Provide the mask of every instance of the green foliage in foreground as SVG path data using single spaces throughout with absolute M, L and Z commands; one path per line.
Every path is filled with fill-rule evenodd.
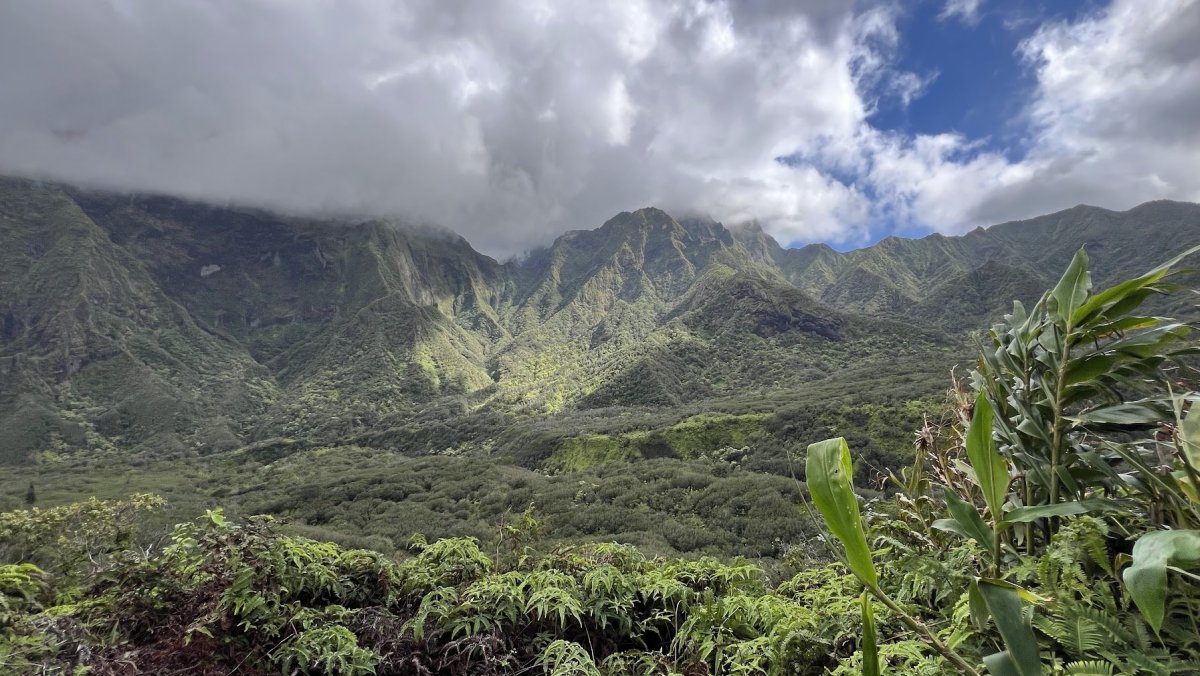
M 1011 315 L 992 328 L 973 379 L 975 396 L 963 392 L 960 419 L 947 433 L 927 427 L 919 436 L 918 464 L 895 482 L 905 490 L 896 498 L 889 528 L 902 527 L 912 534 L 950 533 L 979 548 L 982 555 L 939 588 L 955 605 L 933 603 L 915 613 L 904 611 L 878 578 L 875 557 L 891 567 L 905 558 L 893 544 L 872 550 L 851 482 L 851 455 L 843 438 L 810 445 L 806 472 L 813 501 L 841 546 L 844 560 L 870 596 L 897 612 L 923 643 L 964 674 L 980 674 L 979 661 L 995 676 L 1034 676 L 1042 674 L 1195 673 L 1200 670 L 1200 577 L 1192 572 L 1200 566 L 1200 413 L 1189 410 L 1200 396 L 1171 394 L 1180 375 L 1173 358 L 1192 353 L 1187 325 L 1135 312 L 1150 295 L 1168 290 L 1170 268 L 1194 249 L 1141 276 L 1093 294 L 1086 253 L 1079 251 L 1059 283 L 1029 313 L 1017 302 Z M 964 600 L 973 627 L 997 631 L 1003 640 L 990 644 L 958 643 L 931 629 L 960 615 Z M 866 671 L 876 670 L 878 647 L 869 603 L 863 603 L 864 654 L 872 657 Z M 932 546 L 921 558 L 931 562 L 945 557 L 947 550 Z
M 1187 674 L 1200 672 L 1200 413 L 1190 410 L 1199 397 L 1181 370 L 1190 347 L 1187 328 L 1164 319 L 1133 314 L 1150 294 L 1166 290 L 1167 266 L 1095 294 L 1082 252 L 1059 284 L 1029 313 L 1020 306 L 990 332 L 971 393 L 955 383 L 955 406 L 918 432 L 916 464 L 891 479 L 900 490 L 892 497 L 862 502 L 854 490 L 850 445 L 838 438 L 810 446 L 806 475 L 813 504 L 841 545 L 842 565 L 800 560 L 801 570 L 775 586 L 762 568 L 742 560 L 649 558 L 630 545 L 607 543 L 550 544 L 531 508 L 506 520 L 486 548 L 477 538 L 414 539 L 395 557 L 313 540 L 277 528 L 269 517 L 233 520 L 217 509 L 181 525 L 149 548 L 134 533 L 142 513 L 162 506 L 153 496 L 0 513 L 0 609 L 0 672 L 81 671 L 96 673 L 199 671 L 207 673 L 584 674 L 994 674 Z M 352 504 L 366 504 L 397 488 L 364 474 L 343 485 L 319 484 Z M 463 509 L 486 497 L 467 481 L 461 496 L 438 504 Z M 579 512 L 597 510 L 596 488 L 578 484 Z M 285 462 L 252 479 L 269 483 L 269 472 L 300 472 Z M 433 483 L 402 486 L 402 492 L 431 492 Z M 604 466 L 570 478 L 620 471 Z M 638 470 L 680 467 L 646 461 Z M 300 503 L 278 506 L 278 512 L 298 512 Z M 770 510 L 747 508 L 746 519 Z
M 218 510 L 175 528 L 163 547 L 147 550 L 94 540 L 92 525 L 118 522 L 134 510 L 157 507 L 150 497 L 4 514 L 5 534 L 21 531 L 51 542 L 90 548 L 89 564 L 62 570 L 55 553 L 35 547 L 31 562 L 0 565 L 0 666 L 4 672 L 92 670 L 94 674 L 133 670 L 160 673 L 199 666 L 205 673 L 268 673 L 287 672 L 442 674 L 598 674 L 821 673 L 852 653 L 856 599 L 853 579 L 834 568 L 810 569 L 775 589 L 767 588 L 761 569 L 747 563 L 646 558 L 631 546 L 601 543 L 536 550 L 528 546 L 539 525 L 527 515 L 506 528 L 500 549 L 490 556 L 471 538 L 412 543 L 413 556 L 403 560 L 279 533 L 265 516 L 234 524 Z M 883 616 L 879 624 L 894 631 L 892 616 Z

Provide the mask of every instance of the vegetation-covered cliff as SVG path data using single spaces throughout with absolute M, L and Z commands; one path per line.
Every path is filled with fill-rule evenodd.
M 705 219 L 676 219 L 654 208 L 618 215 L 596 230 L 572 232 L 519 260 L 498 264 L 449 232 L 378 222 L 315 221 L 155 197 L 103 194 L 17 179 L 0 180 L 0 431 L 0 461 L 11 463 L 75 453 L 178 457 L 254 447 L 277 453 L 347 442 L 410 454 L 488 452 L 529 466 L 586 466 L 622 457 L 693 457 L 731 445 L 752 447 L 747 462 L 774 469 L 794 444 L 778 427 L 763 423 L 786 407 L 792 426 L 853 419 L 859 442 L 880 458 L 901 451 L 905 434 L 869 429 L 870 403 L 898 411 L 937 396 L 926 375 L 943 374 L 964 355 L 966 330 L 981 327 L 1013 297 L 1029 299 L 1080 245 L 1093 255 L 1099 281 L 1116 278 L 1200 238 L 1200 206 L 1161 202 L 1118 213 L 1087 207 L 953 237 L 885 241 L 844 255 L 818 245 L 785 250 L 755 227 L 728 228 Z M 733 426 L 702 440 L 670 430 L 705 426 L 699 414 L 734 415 Z M 851 401 L 836 394 L 868 372 L 877 384 Z

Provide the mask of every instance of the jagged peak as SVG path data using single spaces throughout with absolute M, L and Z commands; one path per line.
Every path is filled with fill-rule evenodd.
M 838 252 L 825 242 L 809 243 L 799 248 L 785 249 L 786 259 L 791 262 L 793 268 L 799 264 L 802 268 L 819 260 L 833 260 L 845 256 Z
M 813 243 L 810 243 L 796 249 L 796 251 L 805 252 L 827 254 L 836 254 L 838 253 L 830 244 L 823 242 L 817 242 Z
M 723 226 L 736 240 L 744 242 L 750 241 L 761 242 L 769 241 L 779 248 L 783 248 L 774 237 L 769 234 L 762 226 L 760 222 L 752 219 L 729 225 Z
M 675 223 L 675 219 L 664 211 L 656 207 L 650 206 L 631 211 L 622 211 L 610 218 L 601 225 L 597 230 L 604 230 L 632 224 L 641 225 Z
M 665 220 L 674 221 L 675 219 L 669 214 L 660 208 L 652 206 L 646 206 L 638 209 L 632 213 L 633 216 L 648 220 Z
M 554 248 L 561 243 L 586 243 L 594 247 L 593 238 L 630 237 L 644 238 L 648 242 L 665 238 L 673 240 L 684 246 L 707 241 L 720 241 L 726 245 L 734 244 L 733 234 L 721 223 L 707 216 L 688 216 L 677 219 L 662 209 L 651 206 L 631 211 L 623 211 L 609 219 L 596 229 L 571 231 L 559 237 L 550 248 Z

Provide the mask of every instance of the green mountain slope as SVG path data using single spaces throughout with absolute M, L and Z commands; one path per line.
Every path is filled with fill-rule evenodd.
M 240 421 L 261 409 L 276 393 L 267 371 L 234 342 L 205 330 L 193 321 L 187 310 L 167 297 L 135 257 L 117 245 L 74 202 L 58 189 L 20 182 L 0 181 L 0 315 L 3 319 L 0 350 L 4 386 L 0 391 L 0 460 L 19 459 L 35 451 L 55 451 L 70 448 L 108 449 L 117 443 L 141 444 L 169 453 L 195 447 L 219 449 L 237 446 L 244 432 Z
M 823 342 L 840 339 L 835 327 L 842 321 L 836 311 L 812 301 L 786 283 L 775 268 L 756 260 L 722 225 L 707 220 L 677 221 L 658 209 L 619 214 L 597 230 L 566 234 L 547 250 L 535 254 L 517 270 L 529 282 L 507 317 L 514 339 L 502 347 L 490 362 L 500 390 L 499 397 L 532 412 L 555 412 L 567 407 L 671 405 L 703 398 L 728 387 L 745 388 L 768 385 L 761 376 L 748 373 L 761 361 L 762 349 L 807 338 Z M 759 349 L 725 350 L 744 331 L 759 339 Z M 772 342 L 763 340 L 777 334 L 788 334 Z
M 618 215 L 595 230 L 571 232 L 521 260 L 498 264 L 452 233 L 391 223 L 322 221 L 152 197 L 105 194 L 15 179 L 2 179 L 0 191 L 0 462 L 74 451 L 180 455 L 243 448 L 263 459 L 307 447 L 350 443 L 412 454 L 486 452 L 531 466 L 578 467 L 629 457 L 692 456 L 749 445 L 748 464 L 769 468 L 798 442 L 797 431 L 832 422 L 862 430 L 860 447 L 897 458 L 908 443 L 871 406 L 900 407 L 911 418 L 939 386 L 904 373 L 944 373 L 964 352 L 964 331 L 985 325 L 1015 298 L 1031 298 L 1047 285 L 1078 246 L 1089 248 L 1099 282 L 1139 271 L 1200 239 L 1200 206 L 1162 202 L 1119 213 L 1085 207 L 954 237 L 893 238 L 845 255 L 821 244 L 787 251 L 755 226 L 728 229 L 708 219 L 677 219 L 653 207 Z M 789 427 L 766 419 L 783 408 L 800 417 Z M 860 390 L 853 402 L 834 396 L 848 381 Z
M 1200 205 L 1158 200 L 1121 213 L 1085 205 L 1025 221 L 1004 223 L 954 238 L 936 234 L 915 240 L 888 238 L 871 247 L 841 254 L 822 244 L 787 250 L 777 247 L 772 256 L 789 281 L 816 298 L 843 310 L 929 319 L 945 327 L 963 330 L 980 327 L 978 312 L 962 314 L 945 310 L 944 301 L 965 307 L 968 300 L 1036 299 L 1039 290 L 1054 282 L 1079 248 L 1086 248 L 1094 264 L 1096 284 L 1103 285 L 1144 271 L 1200 240 Z M 992 291 L 981 297 L 977 292 L 981 283 Z M 956 284 L 967 290 L 961 297 L 953 293 Z M 1002 264 L 1007 270 L 984 266 Z
M 443 395 L 479 390 L 493 382 L 481 366 L 492 344 L 506 336 L 493 307 L 507 287 L 500 265 L 472 250 L 462 239 L 445 232 L 405 230 L 385 223 L 342 224 L 284 219 L 262 213 L 225 210 L 160 198 L 132 201 L 75 192 L 75 198 L 129 250 L 146 263 L 165 291 L 191 310 L 197 321 L 237 343 L 267 370 L 282 393 L 256 421 L 252 438 L 301 435 L 338 436 L 360 432 L 376 424 L 382 416 Z

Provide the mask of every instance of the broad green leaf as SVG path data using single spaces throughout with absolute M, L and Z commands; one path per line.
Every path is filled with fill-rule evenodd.
M 968 606 L 970 618 L 972 623 L 976 628 L 981 630 L 986 629 L 988 617 L 989 616 L 986 603 L 979 589 L 978 583 L 976 579 L 972 579 L 968 588 Z
M 1069 419 L 1082 424 L 1123 425 L 1149 425 L 1158 423 L 1166 417 L 1165 413 L 1160 406 L 1145 402 L 1141 403 L 1120 403 L 1119 404 L 1097 408 L 1082 413 Z
M 947 506 L 953 518 L 947 519 L 939 519 L 933 523 L 933 527 L 943 531 L 952 532 L 976 540 L 986 551 L 991 551 L 996 547 L 995 535 L 993 531 L 983 520 L 975 506 L 964 501 L 951 491 L 946 491 Z
M 863 628 L 863 640 L 862 644 L 863 656 L 863 676 L 880 676 L 881 672 L 874 616 L 869 592 L 864 591 L 861 596 L 861 601 Z
M 1164 322 L 1152 328 L 1138 332 L 1128 334 L 1104 345 L 1104 351 L 1111 353 L 1119 353 L 1129 356 L 1133 356 L 1145 359 L 1155 357 L 1166 351 L 1169 345 L 1185 339 L 1190 331 L 1188 326 L 1178 323 Z
M 956 534 L 967 539 L 977 539 L 970 529 L 955 519 L 951 518 L 942 518 L 934 521 L 931 525 L 934 529 Z
M 1072 327 L 1076 311 L 1086 302 L 1091 288 L 1091 279 L 1088 270 L 1088 258 L 1084 250 L 1080 249 L 1075 255 L 1063 276 L 1050 294 L 1050 300 L 1048 307 L 1049 312 L 1059 319 L 1058 324 L 1065 328 Z
M 1029 416 L 1022 415 L 1016 429 L 1030 436 L 1038 438 L 1048 446 L 1052 443 L 1047 431 L 1047 427 L 1043 420 L 1039 417 Z
M 1013 302 L 1013 310 L 1011 314 L 1004 316 L 1005 321 L 1014 326 L 1018 326 L 1024 323 L 1029 316 L 1023 304 L 1019 300 Z
M 1172 472 L 1171 475 L 1175 480 L 1184 496 L 1192 502 L 1200 502 L 1200 489 L 1183 470 Z
M 1088 328 L 1083 334 L 1085 340 L 1096 340 L 1108 337 L 1115 334 L 1119 335 L 1134 331 L 1151 328 L 1164 322 L 1162 318 L 1150 316 L 1125 316 Z M 1100 347 L 1098 351 L 1103 352 L 1106 347 Z
M 1076 310 L 1074 317 L 1076 326 L 1088 325 L 1098 319 L 1104 319 L 1106 314 L 1119 315 L 1132 311 L 1154 292 L 1146 287 L 1160 280 L 1166 275 L 1166 270 L 1157 272 L 1126 281 L 1095 294 Z
M 1177 414 L 1179 437 L 1185 460 L 1192 469 L 1200 471 L 1200 412 L 1196 403 L 1180 420 L 1181 414 Z
M 1069 386 L 1092 380 L 1110 371 L 1116 362 L 1118 357 L 1108 354 L 1094 354 L 1081 359 L 1071 360 L 1065 374 L 1064 385 Z
M 1168 579 L 1167 566 L 1194 566 L 1200 563 L 1200 531 L 1195 530 L 1152 531 L 1138 539 L 1132 550 L 1132 564 L 1123 573 L 1123 579 L 1130 594 L 1143 616 L 1156 633 L 1160 631 L 1164 618 Z
M 1103 308 L 1116 304 L 1132 292 L 1158 282 L 1166 276 L 1167 272 L 1184 258 L 1200 251 L 1200 246 L 1187 249 L 1170 260 L 1138 277 L 1118 284 L 1094 295 L 1085 303 L 1078 307 L 1073 318 L 1074 323 L 1078 323 L 1091 314 Z
M 1072 501 L 1059 503 L 1052 505 L 1044 505 L 1014 508 L 1005 515 L 1005 521 L 1011 523 L 1026 523 L 1042 518 L 1068 516 L 1076 515 L 1099 511 L 1114 511 L 1120 508 L 1120 504 L 1112 500 L 1096 498 L 1079 501 Z
M 984 661 L 991 673 L 1003 676 L 1034 676 L 1043 673 L 1035 635 L 1031 626 L 1026 620 L 1022 611 L 1021 598 L 1011 585 L 998 580 L 980 579 L 976 582 L 990 615 L 998 628 L 1007 650 L 1002 653 L 986 657 Z
M 997 676 L 1022 676 L 1008 650 L 1001 652 L 986 656 L 982 659 L 990 675 Z
M 986 504 L 993 520 L 997 522 L 1003 517 L 1002 508 L 1007 492 L 1009 482 L 1008 463 L 997 451 L 992 437 L 993 409 L 985 394 L 981 392 L 976 399 L 974 411 L 966 439 L 966 452 L 977 477 Z
M 812 501 L 822 515 L 831 532 L 841 541 L 846 551 L 847 562 L 852 572 L 871 588 L 877 586 L 878 578 L 866 540 L 857 497 L 852 488 L 852 466 L 850 453 L 844 438 L 838 437 L 813 444 L 808 447 L 806 463 L 806 481 Z
M 987 578 L 977 578 L 980 583 L 986 583 L 999 588 L 1006 589 L 1016 594 L 1018 598 L 1027 603 L 1034 604 L 1045 603 L 1046 599 L 1038 596 L 1023 587 L 1003 579 Z
M 1067 490 L 1069 494 L 1078 494 L 1081 489 L 1073 474 L 1065 464 L 1060 464 L 1055 468 L 1055 473 L 1061 482 L 1063 487 Z

